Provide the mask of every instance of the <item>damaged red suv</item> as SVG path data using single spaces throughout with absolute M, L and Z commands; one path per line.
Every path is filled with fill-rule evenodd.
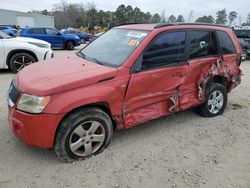
M 205 117 L 212 117 L 222 114 L 227 104 L 227 94 L 241 82 L 241 72 L 239 68 L 241 61 L 241 47 L 234 33 L 230 28 L 212 25 L 192 24 L 139 24 L 137 25 L 125 25 L 114 28 L 101 36 L 76 54 L 68 57 L 63 57 L 47 61 L 47 63 L 37 63 L 22 70 L 11 83 L 8 94 L 9 114 L 10 126 L 15 135 L 28 144 L 43 148 L 53 148 L 60 159 L 67 162 L 87 158 L 103 151 L 110 142 L 114 129 L 127 129 L 151 120 L 175 113 L 186 109 L 196 107 L 198 112 Z

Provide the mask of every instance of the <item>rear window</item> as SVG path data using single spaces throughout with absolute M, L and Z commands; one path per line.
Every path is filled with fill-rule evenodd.
M 70 34 L 70 31 L 68 30 L 67 30 L 62 33 L 69 34 Z
M 27 32 L 30 34 L 45 34 L 44 31 L 44 29 L 42 28 L 33 28 L 35 29 L 31 29 Z
M 217 34 L 220 45 L 221 50 L 222 54 L 226 55 L 227 54 L 236 54 L 236 50 L 234 45 L 231 39 L 227 33 L 223 31 L 217 31 Z

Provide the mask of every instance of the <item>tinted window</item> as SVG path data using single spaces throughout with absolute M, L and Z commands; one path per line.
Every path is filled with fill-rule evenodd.
M 221 31 L 217 31 L 218 38 L 220 45 L 222 53 L 223 54 L 235 54 L 236 52 L 235 46 L 234 46 L 232 41 L 228 34 L 225 32 Z
M 197 58 L 202 57 L 211 56 L 219 54 L 216 42 L 215 34 L 213 32 L 207 31 L 190 31 L 189 35 L 190 43 L 190 58 Z
M 71 30 L 68 30 L 63 33 L 68 34 L 73 34 L 75 32 Z
M 34 28 L 36 29 L 31 29 L 27 32 L 30 34 L 44 34 L 44 29 L 40 28 Z
M 246 36 L 246 31 L 244 30 L 236 30 L 235 32 L 237 37 L 240 38 L 245 38 Z
M 163 66 L 169 64 L 178 62 L 182 60 L 183 60 L 184 56 L 185 43 L 186 33 L 183 31 L 179 32 L 173 32 L 165 33 L 161 35 L 152 42 L 146 52 L 144 52 L 143 57 L 142 68 L 145 69 L 153 68 Z
M 0 30 L 4 30 L 8 28 L 5 27 L 0 27 Z
M 69 34 L 70 34 L 70 31 L 67 30 L 62 33 Z
M 55 35 L 59 32 L 53 29 L 49 29 L 47 28 L 45 29 L 47 34 L 50 35 Z
M 246 37 L 249 38 L 250 38 L 250 31 L 249 29 L 246 33 Z

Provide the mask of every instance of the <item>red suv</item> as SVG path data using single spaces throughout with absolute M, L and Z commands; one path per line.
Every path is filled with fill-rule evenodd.
M 47 61 L 49 63 L 37 63 L 22 70 L 12 82 L 8 91 L 9 118 L 10 126 L 15 135 L 28 144 L 43 148 L 53 148 L 60 159 L 69 162 L 80 159 L 84 159 L 101 152 L 107 147 L 110 142 L 114 129 L 126 129 L 160 117 L 173 114 L 186 109 L 196 107 L 198 112 L 205 117 L 212 117 L 222 114 L 227 104 L 227 94 L 241 82 L 241 72 L 239 68 L 242 50 L 234 32 L 229 28 L 221 26 L 194 24 L 139 24 L 137 25 L 125 25 L 114 28 L 101 36 L 76 54 L 68 57 L 63 57 Z

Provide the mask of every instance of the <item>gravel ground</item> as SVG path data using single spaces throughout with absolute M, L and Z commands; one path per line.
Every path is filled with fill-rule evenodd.
M 229 95 L 229 100 L 228 105 L 224 114 L 215 118 L 202 118 L 191 110 L 185 111 L 172 116 L 153 121 L 131 129 L 115 132 L 111 145 L 102 153 L 90 159 L 83 161 L 70 164 L 63 163 L 56 158 L 54 152 L 50 150 L 44 150 L 32 147 L 24 144 L 14 137 L 8 126 L 7 119 L 7 113 L 6 94 L 9 83 L 15 75 L 7 71 L 0 71 L 0 188 L 25 187 L 31 188 L 84 187 L 128 188 L 193 187 L 203 187 L 250 188 L 250 119 L 250 87 L 249 83 L 250 77 L 250 61 L 243 63 L 242 68 L 245 74 L 241 85 Z M 58 50 L 55 52 L 56 56 L 73 53 L 68 51 Z

